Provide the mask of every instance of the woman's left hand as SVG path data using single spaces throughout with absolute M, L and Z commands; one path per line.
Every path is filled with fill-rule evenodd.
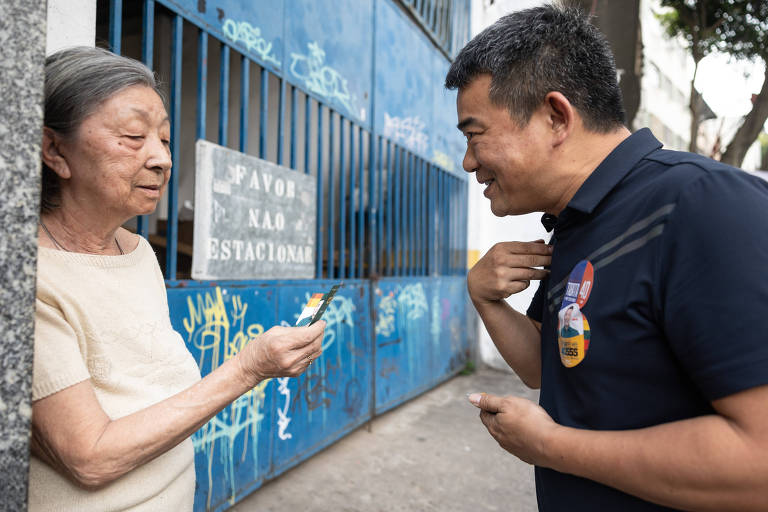
M 237 356 L 245 378 L 249 382 L 253 382 L 252 386 L 266 378 L 283 377 L 295 377 L 304 372 L 309 365 L 322 354 L 322 342 L 326 324 L 323 320 L 310 326 L 302 327 L 290 327 L 276 326 L 271 328 L 250 342 Z

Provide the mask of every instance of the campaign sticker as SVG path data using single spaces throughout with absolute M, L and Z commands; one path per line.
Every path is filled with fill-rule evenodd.
M 594 284 L 594 270 L 592 264 L 587 260 L 581 260 L 573 269 L 569 276 L 558 317 L 558 328 L 557 335 L 560 358 L 563 365 L 568 368 L 578 365 L 585 357 L 589 346 L 591 335 L 588 321 L 582 310 L 588 300 Z
M 587 301 L 592 290 L 594 282 L 594 270 L 592 264 L 587 260 L 581 260 L 573 269 L 568 279 L 562 303 L 561 310 L 573 303 L 578 303 L 579 308 L 583 308 Z
M 585 357 L 588 349 L 591 335 L 588 322 L 576 303 L 575 303 L 560 311 L 559 316 L 558 341 L 558 345 L 561 362 L 565 367 L 570 368 L 579 364 Z

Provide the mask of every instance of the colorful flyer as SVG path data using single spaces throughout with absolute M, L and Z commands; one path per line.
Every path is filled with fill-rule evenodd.
M 331 288 L 327 293 L 316 293 L 312 295 L 302 311 L 297 321 L 296 326 L 300 326 L 311 325 L 320 319 L 339 288 L 344 284 L 342 283 L 338 283 Z

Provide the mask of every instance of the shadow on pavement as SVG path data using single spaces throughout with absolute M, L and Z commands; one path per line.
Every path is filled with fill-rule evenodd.
M 466 393 L 483 391 L 494 394 L 523 396 L 537 402 L 539 393 L 525 387 L 514 374 L 483 368 L 470 375 L 455 377 L 440 386 L 373 420 L 370 433 L 364 426 L 302 464 L 268 483 L 231 509 L 238 512 L 335 511 L 484 511 L 531 512 L 536 510 L 533 469 L 498 446 L 478 418 L 478 410 L 467 401 Z

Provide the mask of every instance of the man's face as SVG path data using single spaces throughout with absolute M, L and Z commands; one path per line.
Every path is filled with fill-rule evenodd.
M 550 157 L 551 148 L 548 144 L 551 134 L 547 129 L 547 118 L 543 109 L 537 110 L 526 126 L 522 126 L 513 119 L 505 107 L 493 104 L 489 97 L 491 78 L 488 74 L 478 75 L 469 85 L 459 91 L 457 100 L 458 126 L 467 139 L 467 148 L 463 162 L 464 169 L 468 172 L 475 172 L 477 181 L 486 185 L 484 195 L 491 200 L 491 211 L 497 216 L 516 215 L 546 210 L 548 203 L 547 196 L 551 194 L 551 184 L 547 183 L 547 162 Z

